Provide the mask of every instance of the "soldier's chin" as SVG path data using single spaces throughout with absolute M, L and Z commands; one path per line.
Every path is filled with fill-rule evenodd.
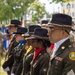
M 54 41 L 50 39 L 49 38 L 50 42 L 50 43 L 54 43 Z
M 52 41 L 50 41 L 50 43 L 55 43 Z
M 51 38 L 49 38 L 51 44 L 53 42 Z

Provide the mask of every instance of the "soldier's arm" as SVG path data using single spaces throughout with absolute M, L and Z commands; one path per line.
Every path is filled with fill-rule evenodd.
M 12 64 L 13 66 L 14 58 L 12 54 L 3 64 L 2 66 L 3 68 L 4 69 L 11 66 Z
M 46 58 L 44 55 L 40 63 L 40 75 L 47 75 L 47 73 L 49 65 L 49 57 L 47 56 Z
M 70 52 L 66 57 L 64 60 L 65 65 L 64 66 L 63 74 L 61 75 L 64 75 L 64 73 L 67 73 L 67 75 L 75 75 L 75 52 Z
M 20 57 L 20 61 L 16 71 L 15 75 L 21 75 L 23 67 L 23 59 L 25 52 L 25 50 L 23 50 Z
M 21 60 L 17 68 L 15 75 L 21 75 L 23 67 L 23 60 Z

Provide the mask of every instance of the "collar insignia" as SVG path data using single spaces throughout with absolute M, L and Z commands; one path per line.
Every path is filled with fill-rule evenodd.
M 63 49 L 65 49 L 65 46 L 60 47 Z

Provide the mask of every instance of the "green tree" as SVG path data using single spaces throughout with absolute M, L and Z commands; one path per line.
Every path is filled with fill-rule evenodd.
M 52 0 L 52 2 L 56 2 L 57 3 L 62 2 L 66 2 L 73 1 L 75 0 Z
M 23 15 L 24 13 L 25 15 L 26 10 L 27 12 L 28 4 L 33 2 L 35 0 L 0 0 L 0 21 L 14 18 L 14 17 L 18 17 Z
M 37 0 L 35 0 L 33 3 L 29 4 L 29 11 L 33 12 L 32 13 L 32 22 L 35 23 L 38 21 L 43 18 L 46 13 L 46 11 L 44 5 L 42 4 Z

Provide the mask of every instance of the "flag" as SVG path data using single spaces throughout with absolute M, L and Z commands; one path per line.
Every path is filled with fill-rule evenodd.
M 5 26 L 2 26 L 1 28 L 1 32 L 4 33 L 5 33 Z
M 22 22 L 21 27 L 25 27 L 25 22 L 24 24 L 25 20 L 23 18 Z

